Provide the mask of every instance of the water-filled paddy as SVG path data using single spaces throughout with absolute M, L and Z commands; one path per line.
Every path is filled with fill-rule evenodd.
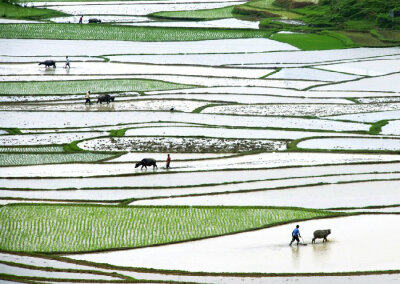
M 129 205 L 148 204 L 170 205 L 175 204 L 185 205 L 192 204 L 211 205 L 220 203 L 223 205 L 250 205 L 261 204 L 287 206 L 293 206 L 293 198 L 300 196 L 296 204 L 308 205 L 310 207 L 315 207 L 314 200 L 322 200 L 327 207 L 336 207 L 340 204 L 349 204 L 345 200 L 346 197 L 354 197 L 354 193 L 358 190 L 351 190 L 342 197 L 338 196 L 336 192 L 341 193 L 342 190 L 335 191 L 334 200 L 328 200 L 331 196 L 324 197 L 324 191 L 325 187 L 318 186 L 319 183 L 342 183 L 360 181 L 365 181 L 377 179 L 382 180 L 387 180 L 387 185 L 396 183 L 391 179 L 400 179 L 400 174 L 396 173 L 390 174 L 381 174 L 339 175 L 322 177 L 302 178 L 294 178 L 275 180 L 244 182 L 233 184 L 223 184 L 212 186 L 156 189 L 134 189 L 130 188 L 118 189 L 111 189 L 57 190 L 38 190 L 20 191 L 15 189 L 7 190 L 0 190 L 0 198 L 20 198 L 40 200 L 70 200 L 80 201 L 84 200 L 97 201 L 114 201 L 134 198 L 136 199 L 160 197 L 169 197 L 165 199 L 134 201 Z M 392 204 L 393 198 L 396 194 L 393 189 L 382 190 L 385 195 L 376 200 L 365 200 L 369 197 L 363 197 L 357 204 L 372 204 L 380 206 L 384 203 Z M 272 190 L 261 193 L 225 194 L 219 195 L 178 198 L 168 198 L 172 196 L 180 196 L 194 194 L 203 194 L 201 195 L 220 193 L 257 190 L 265 190 L 270 189 Z M 312 197 L 310 201 L 303 200 L 304 193 Z M 268 197 L 268 199 L 255 200 L 250 197 Z M 389 208 L 383 212 L 394 212 L 399 209 Z M 373 192 L 373 190 L 367 189 L 362 194 Z M 280 198 L 284 198 L 281 200 L 271 199 L 270 196 Z M 343 189 L 347 188 L 352 185 L 344 184 Z M 356 183 L 356 185 L 363 185 L 369 183 Z M 288 189 L 279 190 L 275 190 L 284 187 Z M 243 196 L 244 200 L 237 200 Z M 225 202 L 226 196 L 230 197 Z M 373 185 L 381 184 L 374 182 Z M 370 210 L 375 211 L 381 212 L 381 210 Z M 311 187 L 312 183 L 315 187 Z M 286 195 L 290 195 L 288 199 Z
M 130 23 L 126 25 L 138 26 L 142 26 L 169 27 L 180 27 L 203 28 L 228 28 L 251 29 L 259 29 L 259 22 L 255 21 L 245 21 L 233 18 L 228 19 L 223 19 L 204 21 L 183 21 L 177 22 L 163 21 L 165 22 L 159 21 L 155 21 L 143 23 Z
M 315 245 L 289 247 L 290 234 L 295 224 L 284 225 L 257 231 L 210 239 L 193 242 L 150 248 L 78 255 L 70 255 L 69 258 L 87 260 L 97 262 L 106 262 L 114 265 L 192 271 L 224 272 L 295 273 L 306 272 L 310 273 L 323 272 L 337 272 L 399 269 L 396 252 L 400 249 L 400 245 L 396 240 L 397 233 L 387 234 L 388 230 L 394 232 L 400 229 L 392 224 L 399 223 L 400 215 L 367 215 L 307 221 L 300 223 L 300 229 L 306 242 L 310 242 L 314 229 L 331 229 L 332 233 L 328 238 L 330 242 L 322 243 L 320 239 Z M 365 248 L 371 245 L 372 240 L 381 240 L 374 243 L 374 254 Z
M 221 137 L 219 138 L 239 138 L 243 139 L 247 138 L 256 139 L 298 139 L 303 137 L 322 136 L 336 136 L 338 133 L 321 133 L 305 131 L 296 131 L 274 130 L 248 129 L 213 128 L 207 127 L 167 127 L 152 127 L 150 128 L 139 128 L 126 131 L 126 136 L 158 136 L 162 135 L 179 137 L 190 136 Z M 351 134 L 340 134 L 344 136 L 354 136 Z
M 50 271 L 30 269 L 26 268 L 18 267 L 1 263 L 0 264 L 0 271 L 7 271 L 7 274 L 15 275 L 19 276 L 38 277 L 57 278 L 68 279 L 76 279 L 99 280 L 120 280 L 120 277 L 114 277 L 105 275 L 80 272 L 71 273 L 65 272 Z
M 0 56 L 0 62 L 3 63 L 32 63 L 32 62 L 37 64 L 40 62 L 47 60 L 50 56 Z M 88 62 L 86 61 L 95 62 L 101 62 L 105 60 L 102 58 L 86 56 L 72 56 L 74 57 L 69 57 L 71 61 L 80 62 Z M 57 62 L 65 63 L 65 57 L 59 56 L 51 56 L 51 58 Z M 13 65 L 11 65 L 0 65 L 3 69 L 4 66 L 8 66 L 9 67 Z M 23 72 L 27 71 L 24 67 Z M 39 67 L 36 64 L 35 67 Z
M 95 3 L 87 5 L 80 3 L 79 4 L 75 3 L 66 5 L 66 3 L 62 3 L 62 5 L 56 6 L 56 2 L 51 4 L 51 9 L 69 14 L 76 15 L 120 15 L 143 16 L 153 13 L 163 11 L 176 11 L 187 10 L 210 9 L 220 8 L 228 6 L 244 4 L 246 2 L 228 2 L 228 1 L 209 3 L 174 3 L 170 4 L 169 2 L 165 3 L 154 1 L 142 1 L 138 2 L 134 1 L 129 4 L 122 2 L 117 5 L 107 2 L 103 2 L 99 5 Z
M 72 133 L 61 133 L 39 134 L 13 135 L 4 135 L 0 136 L 0 144 L 4 146 L 27 145 L 42 145 L 59 144 L 70 143 L 76 140 L 80 140 L 90 138 L 104 136 L 110 134 L 106 132 L 84 132 L 76 133 Z
M 387 120 L 397 119 L 400 118 L 400 111 L 394 110 L 392 111 L 374 111 L 370 113 L 360 113 L 344 115 L 336 116 L 332 116 L 328 118 L 334 119 L 341 120 L 348 120 L 360 122 L 375 122 L 386 119 Z M 396 103 L 391 103 L 391 105 L 396 105 Z
M 395 59 L 389 60 L 376 60 L 357 62 L 353 62 L 343 63 L 332 65 L 323 65 L 318 68 L 334 71 L 361 75 L 372 76 L 379 76 L 400 71 L 400 66 L 399 68 L 400 59 Z
M 149 168 L 147 171 L 135 169 L 133 164 L 125 167 L 118 166 L 116 169 L 125 169 L 139 175 L 115 177 L 110 176 L 106 177 L 78 178 L 74 178 L 72 174 L 78 177 L 83 175 L 77 164 L 70 174 L 71 178 L 53 178 L 41 179 L 35 178 L 13 179 L 6 178 L 1 180 L 2 187 L 9 189 L 13 188 L 18 189 L 22 189 L 26 188 L 37 189 L 78 188 L 109 188 L 122 187 L 133 188 L 170 187 L 208 185 L 212 185 L 225 183 L 251 181 L 256 181 L 268 179 L 280 179 L 300 177 L 306 177 L 347 174 L 377 173 L 400 172 L 400 163 L 378 164 L 350 165 L 343 165 L 304 167 L 277 169 L 247 170 L 236 170 L 178 173 L 172 172 L 165 175 L 165 171 L 160 171 L 161 175 Z M 17 170 L 11 168 L 6 168 L 2 167 L 0 170 L 5 175 L 11 175 L 24 176 L 23 172 L 28 169 L 19 166 Z M 50 177 L 52 176 L 48 167 L 40 166 L 36 166 L 35 171 Z M 107 165 L 107 168 L 100 165 L 94 165 L 88 169 L 92 172 L 98 168 L 102 168 L 108 171 L 113 168 Z
M 377 104 L 352 104 L 340 105 L 328 104 L 330 105 L 322 104 L 302 104 L 298 103 L 294 109 L 292 104 L 257 105 L 226 105 L 209 107 L 201 112 L 206 113 L 218 113 L 231 114 L 254 115 L 266 115 L 289 116 L 322 116 L 341 115 L 349 113 L 368 113 L 369 116 L 371 112 L 400 109 L 400 104 L 392 103 L 375 105 Z M 346 115 L 348 116 L 336 117 L 331 117 L 335 119 L 352 120 L 362 122 L 369 122 L 372 120 L 363 120 L 353 119 L 351 118 L 357 115 Z
M 392 82 L 397 82 L 400 78 L 400 74 L 395 74 L 387 75 L 378 77 L 366 78 L 356 81 L 347 82 L 338 84 L 330 85 L 319 87 L 313 88 L 318 91 L 323 90 L 328 91 L 332 90 L 335 91 L 339 90 L 352 91 L 364 91 L 387 92 L 400 92 L 400 87 Z
M 145 22 L 149 22 L 153 21 L 151 18 L 142 16 L 132 16 L 114 15 L 116 16 L 108 15 L 102 15 L 101 17 L 88 15 L 84 17 L 83 17 L 82 21 L 84 24 L 88 23 L 89 19 L 92 18 L 96 18 L 100 19 L 102 23 L 128 23 Z M 56 23 L 78 23 L 79 21 L 80 16 L 78 15 L 76 16 L 60 17 L 50 18 L 49 20 Z
M 237 193 L 222 194 L 213 196 L 204 196 L 172 198 L 139 201 L 132 203 L 135 205 L 180 205 L 203 206 L 289 206 L 311 208 L 329 208 L 352 207 L 379 206 L 392 205 L 398 195 L 399 179 L 394 181 L 364 182 L 345 183 L 324 185 L 306 186 L 296 188 L 277 190 L 268 190 L 255 192 Z M 324 182 L 324 178 L 319 178 L 320 182 Z M 281 186 L 286 186 L 284 181 Z M 347 179 L 353 178 L 348 175 Z M 373 200 L 370 196 L 374 196 Z
M 170 82 L 182 84 L 196 85 L 200 86 L 213 87 L 223 86 L 242 87 L 248 86 L 255 87 L 264 87 L 283 88 L 287 88 L 302 89 L 321 84 L 321 82 L 317 81 L 286 80 L 260 79 L 227 78 L 209 77 L 185 76 L 163 75 L 136 75 L 135 78 L 156 80 L 160 80 Z
M 308 80 L 333 81 L 338 81 L 353 80 L 359 78 L 359 76 L 350 75 L 341 73 L 331 72 L 325 71 L 309 68 L 283 68 L 283 69 L 267 77 L 269 78 L 282 79 L 291 79 Z
M 134 64 L 124 64 L 112 62 L 74 62 L 74 58 L 70 58 L 72 68 L 68 69 L 60 68 L 50 69 L 34 64 L 0 64 L 0 75 L 6 76 L 15 75 L 21 76 L 22 74 L 29 75 L 66 75 L 70 76 L 99 75 L 107 75 L 150 74 L 187 75 L 204 76 L 227 77 L 252 78 L 259 78 L 271 72 L 271 69 L 257 69 L 235 68 L 219 68 L 192 66 L 170 66 L 156 65 Z M 64 67 L 65 62 L 65 58 L 59 58 L 58 67 Z
M 400 148 L 400 139 L 385 139 L 373 138 L 369 139 L 357 138 L 329 138 L 327 139 L 312 139 L 301 142 L 297 144 L 297 147 L 305 149 L 335 149 L 366 150 L 379 150 L 383 151 L 387 150 L 392 151 L 398 151 Z
M 238 56 L 234 54 L 204 54 L 166 55 L 134 55 L 125 57 L 132 62 L 136 62 L 160 64 L 180 64 L 203 65 L 222 65 L 245 64 L 282 64 L 286 63 L 296 64 L 313 65 L 316 63 L 321 63 L 345 60 L 352 60 L 394 54 L 400 54 L 399 48 L 387 48 L 383 49 L 369 48 L 360 48 L 358 49 L 330 50 L 326 51 L 296 51 L 265 53 L 250 53 L 250 50 L 245 54 Z M 148 52 L 144 54 L 152 54 L 152 52 Z M 283 46 L 281 50 L 285 50 Z
M 190 99 L 203 100 L 225 102 L 235 102 L 245 104 L 255 104 L 278 103 L 282 104 L 305 103 L 313 103 L 318 104 L 322 103 L 329 104 L 355 104 L 349 100 L 341 99 L 336 99 L 326 98 L 322 99 L 314 98 L 289 97 L 271 96 L 267 95 L 239 94 L 232 94 L 228 92 L 224 94 L 202 94 L 192 93 L 188 94 L 178 93 L 180 91 L 176 91 L 176 94 L 164 94 L 154 95 L 156 94 L 146 95 L 150 98 L 165 99 L 177 98 L 184 99 Z
M 185 123 L 196 123 L 223 126 L 263 127 L 308 129 L 342 131 L 346 131 L 369 130 L 370 125 L 366 124 L 316 119 L 311 119 L 284 117 L 258 117 L 227 115 L 163 112 L 125 112 L 123 116 L 115 112 L 110 112 L 105 115 L 100 112 L 73 112 L 69 113 L 59 112 L 24 112 L 6 112 L 7 115 L 0 115 L 0 127 L 39 128 L 85 127 L 133 123 L 137 123 L 161 121 L 177 121 Z M 48 120 L 42 120 L 44 116 Z
M 84 55 L 89 56 L 95 56 L 111 54 L 172 54 L 176 53 L 180 54 L 201 53 L 229 53 L 252 52 L 262 52 L 284 50 L 299 50 L 288 44 L 275 41 L 264 38 L 255 38 L 253 39 L 234 39 L 212 40 L 169 42 L 146 42 L 145 46 L 142 42 L 119 41 L 97 40 L 52 40 L 30 39 L 0 39 L 1 55 L 16 56 L 80 56 Z M 386 54 L 393 54 L 393 51 L 381 51 Z M 163 62 L 159 61 L 154 64 L 160 64 Z M 28 51 L 25 46 L 29 46 Z
M 198 108 L 209 104 L 209 102 L 188 101 L 188 100 L 181 101 L 177 100 L 144 100 L 113 102 L 109 104 L 104 103 L 104 104 L 97 103 L 97 94 L 93 99 L 93 105 L 84 105 L 85 99 L 81 94 L 77 100 L 71 101 L 64 101 L 60 103 L 42 104 L 28 105 L 0 106 L 0 110 L 4 110 L 8 111 L 12 110 L 21 111 L 66 111 L 70 112 L 79 111 L 105 111 L 103 112 L 111 111 L 132 111 L 136 110 L 143 111 L 170 111 L 173 107 L 174 111 L 187 112 L 192 112 Z M 116 97 L 116 101 L 118 101 L 122 98 Z
M 391 92 L 375 92 L 339 91 L 317 91 L 313 89 L 305 91 L 297 90 L 275 88 L 261 87 L 211 87 L 207 88 L 189 88 L 184 90 L 164 91 L 150 91 L 146 94 L 167 94 L 172 92 L 175 93 L 189 94 L 193 93 L 216 94 L 222 94 L 226 93 L 233 94 L 241 94 L 264 95 L 273 95 L 285 97 L 294 97 L 317 98 L 336 98 L 336 99 L 340 98 L 344 99 L 345 98 L 382 97 L 398 97 L 398 94 Z

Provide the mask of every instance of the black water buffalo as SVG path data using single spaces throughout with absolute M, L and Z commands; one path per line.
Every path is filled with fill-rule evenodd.
M 142 170 L 143 168 L 144 166 L 147 170 L 147 166 L 153 166 L 153 170 L 154 168 L 158 168 L 156 164 L 156 160 L 155 160 L 151 158 L 144 158 L 146 159 L 142 159 L 139 163 L 138 161 L 135 165 L 135 168 L 139 167 L 140 165 Z
M 114 102 L 115 97 L 111 96 L 107 94 L 104 95 L 102 95 L 98 96 L 97 104 L 98 103 L 102 104 L 102 102 L 107 102 L 108 105 L 111 102 L 109 101 Z
M 53 60 L 46 60 L 44 61 L 39 63 L 38 65 L 45 65 L 46 68 L 52 66 L 55 68 L 56 68 L 56 62 Z
M 101 20 L 96 18 L 90 18 L 88 21 L 88 23 L 101 23 Z
M 330 233 L 331 235 L 331 230 L 329 229 L 325 229 L 327 230 L 318 230 L 314 231 L 313 236 L 314 234 L 314 238 L 312 239 L 312 243 L 315 243 L 315 240 L 321 238 L 323 238 L 323 242 L 326 241 L 327 241 L 327 237 Z

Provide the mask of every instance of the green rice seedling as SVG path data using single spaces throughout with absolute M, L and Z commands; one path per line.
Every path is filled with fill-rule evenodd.
M 321 50 L 338 49 L 342 49 L 350 47 L 355 47 L 348 44 L 352 41 L 344 35 L 337 36 L 332 33 L 326 34 L 273 34 L 270 38 L 278 41 L 287 43 L 297 47 L 303 50 Z
M 14 5 L 10 2 L 4 1 L 4 0 L 0 2 L 0 15 L 5 18 L 22 19 L 39 19 L 60 16 L 65 16 L 66 14 L 61 12 L 42 8 L 24 7 L 18 5 Z
M 114 157 L 116 155 L 110 154 L 84 152 L 82 153 L 71 153 L 67 154 L 63 153 L 53 153 L 49 154 L 45 153 L 0 153 L 0 166 L 17 166 L 28 165 L 51 164 L 67 163 L 82 162 L 94 162 Z
M 104 40 L 147 41 L 186 41 L 203 40 L 224 39 L 247 38 L 259 38 L 268 37 L 270 33 L 267 31 L 254 30 L 234 29 L 182 28 L 148 27 L 119 26 L 103 25 L 86 25 L 58 24 L 49 23 L 45 24 L 4 24 L 0 25 L 0 38 L 50 39 L 91 40 Z
M 0 153 L 6 152 L 9 153 L 33 153 L 37 152 L 41 153 L 46 152 L 64 152 L 63 146 L 37 146 L 29 147 L 25 146 L 21 147 L 15 147 L 12 146 L 8 147 L 0 147 Z
M 50 94 L 58 95 L 65 94 L 82 94 L 82 97 L 89 89 L 93 93 L 115 92 L 138 91 L 142 91 L 165 90 L 191 88 L 195 86 L 178 84 L 161 81 L 141 79 L 123 79 L 117 80 L 115 79 L 111 80 L 84 80 L 76 81 L 54 81 L 22 82 L 4 82 L 0 83 L 0 87 L 3 91 L 3 94 L 13 95 L 22 94 L 39 94 L 37 95 Z
M 231 7 L 227 7 L 212 9 L 195 10 L 179 11 L 169 11 L 157 12 L 150 15 L 158 18 L 181 19 L 180 20 L 184 19 L 191 20 L 205 20 L 218 19 L 231 18 L 234 16 L 233 13 L 234 6 L 229 6 Z
M 209 207 L 169 206 L 163 207 L 151 206 L 129 207 L 103 206 L 95 206 L 34 204 L 16 204 L 0 207 L 0 249 L 10 251 L 41 252 L 77 252 L 139 247 L 198 239 L 266 227 L 292 221 L 333 216 L 341 214 L 315 210 L 292 208 L 232 207 Z

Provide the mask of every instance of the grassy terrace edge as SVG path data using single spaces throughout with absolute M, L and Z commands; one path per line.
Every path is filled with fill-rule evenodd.
M 0 24 L 0 38 L 11 39 L 43 39 L 98 40 L 135 41 L 141 41 L 148 42 L 152 41 L 156 42 L 169 41 L 191 41 L 202 40 L 225 39 L 248 38 L 267 38 L 271 33 L 270 31 L 235 29 L 218 29 L 196 28 L 176 28 L 154 27 L 139 27 L 125 26 L 103 25 L 88 25 L 47 23 L 45 24 Z
M 15 251 L 50 253 L 78 253 L 115 250 L 161 245 L 169 243 L 175 243 L 213 237 L 269 227 L 275 225 L 291 222 L 310 219 L 349 215 L 341 212 L 329 212 L 321 210 L 290 207 L 222 207 L 212 206 L 208 207 L 194 206 L 132 206 L 128 207 L 104 205 L 70 205 L 48 204 L 14 204 L 0 207 L 0 241 L 0 250 Z M 36 228 L 42 228 L 41 232 Z

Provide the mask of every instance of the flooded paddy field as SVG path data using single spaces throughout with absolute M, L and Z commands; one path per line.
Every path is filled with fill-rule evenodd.
M 227 10 L 247 2 L 202 0 L 152 1 L 34 2 L 25 5 L 62 11 L 67 14 L 40 22 L 3 19 L 1 25 L 50 25 L 79 27 L 79 17 L 83 16 L 82 27 L 88 32 L 100 29 L 134 29 L 142 33 L 172 33 L 177 41 L 164 41 L 158 36 L 146 41 L 128 40 L 73 40 L 60 29 L 60 37 L 36 34 L 26 38 L 0 39 L 0 283 L 134 282 L 215 283 L 398 283 L 400 275 L 398 237 L 400 168 L 400 130 L 399 47 L 302 50 L 290 44 L 270 39 L 273 31 L 259 30 L 259 22 L 238 18 Z M 184 11 L 206 16 L 195 19 L 162 19 L 150 13 L 173 10 L 178 16 Z M 313 231 L 330 228 L 329 241 L 312 243 Z M 292 231 L 299 223 L 303 244 L 289 246 Z M 106 94 L 115 99 L 98 105 L 97 98 Z M 146 168 L 135 164 L 146 158 L 155 159 L 157 168 L 150 159 Z M 46 60 L 55 60 L 56 68 L 37 65 Z M 228 33 L 241 33 L 248 38 L 232 39 Z M 100 24 L 87 24 L 90 18 L 102 19 Z M 249 37 L 248 33 L 264 33 L 262 38 Z M 181 40 L 184 33 L 190 34 L 191 40 Z M 66 56 L 70 59 L 70 68 L 65 68 Z M 89 90 L 90 103 L 84 103 Z M 195 38 L 200 30 L 204 38 Z M 218 38 L 209 35 L 221 32 Z
M 389 226 L 399 221 L 399 215 L 369 215 L 308 221 L 303 223 L 304 229 L 313 230 L 317 228 L 335 228 L 327 243 L 318 242 L 314 245 L 288 247 L 288 238 L 284 231 L 292 228 L 293 224 L 285 225 L 257 231 L 193 242 L 166 246 L 102 253 L 97 253 L 68 256 L 74 259 L 78 259 L 104 263 L 104 258 L 109 263 L 120 266 L 134 266 L 155 267 L 159 269 L 169 269 L 191 271 L 233 272 L 234 271 L 267 273 L 272 271 L 281 273 L 355 271 L 378 270 L 388 268 L 397 269 L 397 263 L 393 248 L 399 246 L 392 235 L 384 234 Z M 364 248 L 370 244 L 367 239 L 350 241 L 354 236 L 349 233 L 350 228 L 364 234 L 374 236 L 382 241 L 376 243 L 377 251 L 372 255 Z M 308 243 L 312 237 L 310 233 L 304 236 Z M 150 254 L 158 254 L 157 259 L 149 258 Z M 171 262 L 169 257 L 174 257 L 178 261 Z M 187 250 L 193 252 L 187 257 Z M 337 259 L 342 259 L 338 263 Z

